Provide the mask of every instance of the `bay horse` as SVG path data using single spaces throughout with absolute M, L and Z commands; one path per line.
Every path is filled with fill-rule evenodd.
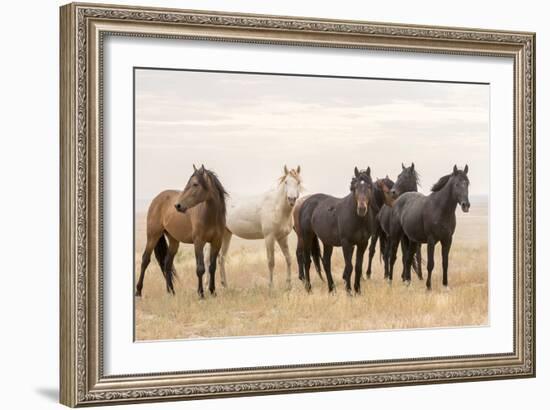
M 395 199 L 391 191 L 393 187 L 394 183 L 387 175 L 384 179 L 379 179 L 375 182 L 373 191 L 374 199 L 379 209 L 380 213 L 384 206 L 391 207 Z M 375 230 L 371 238 L 370 242 L 368 260 L 368 264 L 366 274 L 367 278 L 371 278 L 372 266 L 372 262 L 376 249 L 376 244 L 379 238 L 380 240 L 380 253 L 383 254 L 386 243 L 386 237 L 380 226 L 380 223 L 377 211 L 375 218 Z
M 215 296 L 215 274 L 217 257 L 221 246 L 226 222 L 226 200 L 227 192 L 214 172 L 206 169 L 203 164 L 198 170 L 193 164 L 193 173 L 190 177 L 183 191 L 171 190 L 166 190 L 157 195 L 150 204 L 147 215 L 147 242 L 142 258 L 140 275 L 136 288 L 136 296 L 141 296 L 142 292 L 145 272 L 150 262 L 151 253 L 154 251 L 166 281 L 166 288 L 168 293 L 175 294 L 173 283 L 174 274 L 173 259 L 177 252 L 180 242 L 194 245 L 196 264 L 196 273 L 198 280 L 198 294 L 202 299 L 204 295 L 202 276 L 205 272 L 203 249 L 206 243 L 211 243 L 209 270 L 210 275 L 209 284 L 209 292 Z
M 441 246 L 443 274 L 442 285 L 448 288 L 448 258 L 456 225 L 456 208 L 459 204 L 463 212 L 469 212 L 470 205 L 468 192 L 469 188 L 468 165 L 461 171 L 455 165 L 451 174 L 441 177 L 431 190 L 431 194 L 427 196 L 420 193 L 411 192 L 403 194 L 396 200 L 392 209 L 392 215 L 389 242 L 391 252 L 396 253 L 397 241 L 402 237 L 405 244 L 405 279 L 410 282 L 410 273 L 412 261 L 412 256 L 420 243 L 427 243 L 427 263 L 428 275 L 426 285 L 427 289 L 431 291 L 431 278 L 434 265 L 434 247 L 440 241 Z M 392 257 L 392 263 L 396 259 Z
M 384 262 L 384 279 L 391 281 L 393 278 L 393 270 L 389 270 L 390 262 L 390 252 L 388 252 L 388 237 L 390 233 L 390 229 L 392 214 L 392 207 L 395 200 L 402 194 L 408 192 L 418 192 L 419 175 L 416 171 L 414 161 L 408 168 L 402 163 L 402 169 L 397 179 L 390 192 L 393 197 L 393 201 L 385 203 L 377 216 L 380 228 L 379 233 L 380 240 L 382 244 L 382 255 Z M 419 278 L 422 279 L 421 260 L 421 250 L 419 245 L 416 258 L 415 270 Z M 404 269 L 401 277 L 404 281 Z
M 342 247 L 345 263 L 345 267 L 343 276 L 346 284 L 346 291 L 351 295 L 351 276 L 353 269 L 352 259 L 355 246 L 357 248 L 356 253 L 354 291 L 360 294 L 360 283 L 363 259 L 369 238 L 373 231 L 375 225 L 374 216 L 376 204 L 373 200 L 373 186 L 370 168 L 360 171 L 355 167 L 350 186 L 350 194 L 343 198 L 338 198 L 324 194 L 318 194 L 312 195 L 305 200 L 299 213 L 299 228 L 298 232 L 299 240 L 303 247 L 303 258 L 297 262 L 304 265 L 304 284 L 306 291 L 311 292 L 311 286 L 309 273 L 311 262 L 312 251 L 318 238 L 323 244 L 323 252 L 322 261 L 327 281 L 329 293 L 334 291 L 335 287 L 331 271 L 331 258 L 334 247 Z
M 233 198 L 228 207 L 226 225 L 219 260 L 222 285 L 226 285 L 225 265 L 226 257 L 229 248 L 232 235 L 251 240 L 258 239 L 264 239 L 266 248 L 269 274 L 269 286 L 273 287 L 273 276 L 275 263 L 274 254 L 275 241 L 277 242 L 285 258 L 287 267 L 287 287 L 291 288 L 291 258 L 288 243 L 288 236 L 292 230 L 292 210 L 302 190 L 301 167 L 289 170 L 285 164 L 283 168 L 283 174 L 279 179 L 276 187 L 260 195 L 239 200 Z

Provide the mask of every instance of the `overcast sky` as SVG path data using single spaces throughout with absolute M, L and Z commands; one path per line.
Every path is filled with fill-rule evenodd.
M 370 165 L 374 177 L 383 177 L 387 174 L 395 180 L 403 162 L 407 165 L 413 160 L 421 176 L 421 191 L 426 193 L 439 177 L 450 172 L 455 162 L 461 169 L 467 162 L 470 170 L 470 195 L 485 195 L 489 187 L 489 85 L 435 83 L 383 80 L 299 77 L 138 69 L 135 73 L 136 123 L 136 207 L 142 211 L 159 191 L 171 188 L 182 189 L 192 171 L 192 164 L 202 164 L 216 171 L 227 190 L 235 195 L 251 195 L 263 192 L 274 186 L 285 164 L 293 168 L 301 164 L 304 184 L 308 192 L 323 192 L 339 196 L 347 195 L 354 166 L 365 168 Z

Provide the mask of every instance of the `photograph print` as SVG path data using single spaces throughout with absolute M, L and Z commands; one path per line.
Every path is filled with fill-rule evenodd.
M 134 71 L 134 321 L 136 341 L 277 335 L 482 326 L 488 326 L 488 233 L 490 149 L 490 86 L 486 83 L 444 82 L 382 78 L 319 76 L 273 73 L 234 72 L 136 67 Z

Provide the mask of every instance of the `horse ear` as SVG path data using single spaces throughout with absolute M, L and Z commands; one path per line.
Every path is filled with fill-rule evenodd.
M 359 171 L 357 167 L 355 165 L 354 172 L 355 177 L 359 177 Z
M 369 166 L 366 171 L 366 173 L 370 178 L 371 174 L 371 171 L 370 166 Z
M 412 162 L 411 165 L 411 170 L 414 171 L 414 162 Z
M 406 169 L 405 168 L 404 164 L 402 162 L 401 166 L 402 164 L 402 170 Z
M 284 174 L 287 175 L 288 173 L 289 172 L 287 167 L 285 163 L 284 168 Z
M 464 170 L 464 174 L 467 174 L 468 173 L 468 169 L 469 169 L 467 164 L 466 163 Z
M 300 174 L 301 168 L 299 164 L 296 169 L 296 173 L 299 174 Z
M 453 170 L 453 175 L 456 175 L 458 171 L 457 165 L 455 163 Z
M 194 163 L 193 166 L 194 172 L 197 172 L 197 169 Z
M 201 169 L 200 167 L 199 172 L 200 174 L 204 174 L 205 170 L 205 168 L 203 164 L 201 164 Z

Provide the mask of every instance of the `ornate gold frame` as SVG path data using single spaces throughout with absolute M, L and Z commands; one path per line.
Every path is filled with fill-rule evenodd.
M 531 33 L 377 23 L 165 9 L 158 9 L 90 4 L 69 4 L 61 8 L 60 99 L 61 161 L 60 293 L 61 303 L 60 334 L 61 403 L 72 406 L 297 392 L 525 377 L 535 376 L 535 34 Z M 119 35 L 327 47 L 359 48 L 488 56 L 508 56 L 514 59 L 515 94 L 514 99 L 514 175 L 515 283 L 514 352 L 507 354 L 368 362 L 337 363 L 155 374 L 110 376 L 104 375 L 102 363 L 102 115 L 102 44 L 106 35 Z

